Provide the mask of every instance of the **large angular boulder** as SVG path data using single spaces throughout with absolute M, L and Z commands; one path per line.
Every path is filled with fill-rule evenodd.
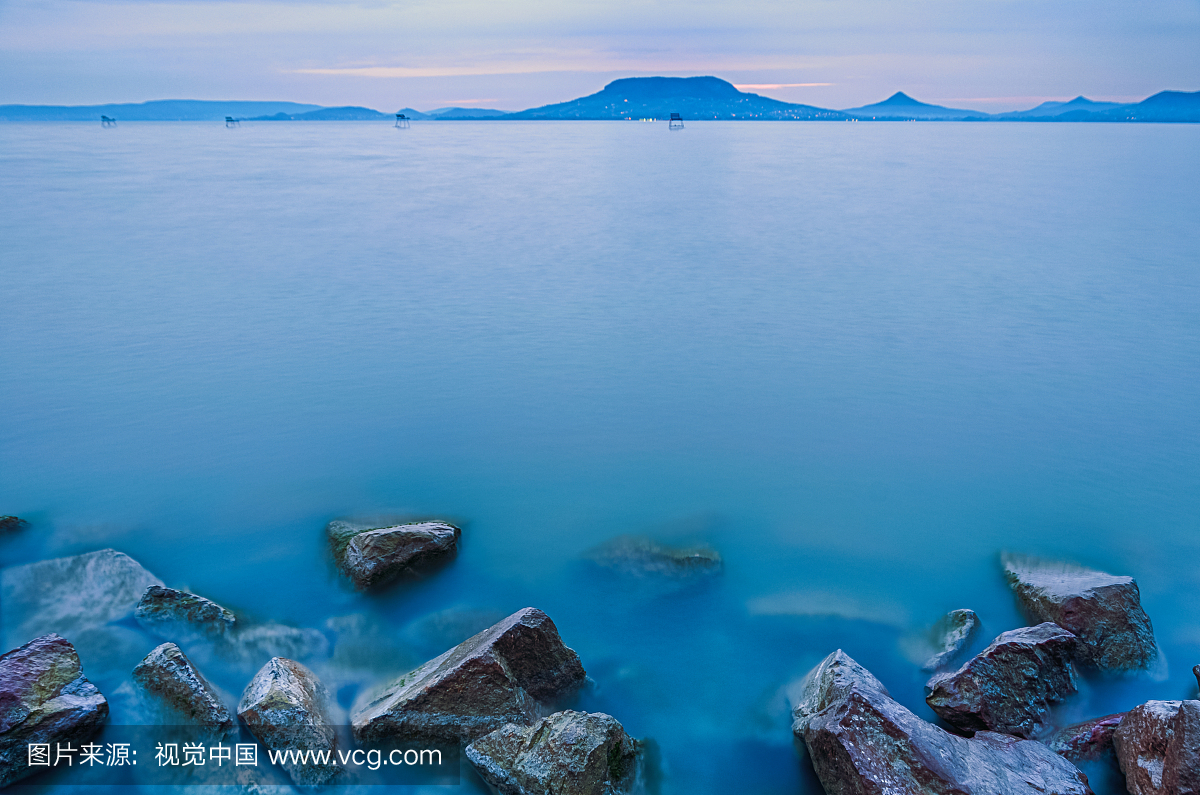
M 1121 721 L 1112 738 L 1119 765 L 1126 778 L 1126 785 L 1130 795 L 1197 795 L 1200 791 L 1200 701 L 1150 701 L 1129 711 Z
M 956 671 L 934 676 L 927 685 L 927 704 L 945 721 L 964 732 L 993 731 L 1029 739 L 1036 739 L 1045 733 L 1051 707 L 1077 692 L 1077 676 L 1073 662 L 1078 645 L 1074 635 L 1055 624 L 1047 622 L 1034 627 L 1027 627 L 1002 633 L 984 650 Z
M 959 737 L 921 719 L 892 699 L 881 683 L 840 649 L 825 659 L 807 677 L 793 712 L 793 734 L 805 744 L 816 773 L 829 795 L 1092 795 L 1085 776 L 1075 767 L 1040 743 L 986 731 L 969 738 Z
M 168 642 L 153 649 L 133 671 L 133 679 L 146 691 L 162 699 L 168 707 L 179 714 L 188 722 L 224 730 L 232 729 L 234 719 L 214 687 L 210 684 L 176 645 Z
M 345 521 L 333 521 L 327 527 L 327 533 L 338 567 L 361 589 L 389 581 L 406 571 L 452 555 L 456 552 L 461 533 L 459 527 L 443 522 L 422 522 L 380 527 L 371 527 Z
M 1140 603 L 1140 591 L 1132 577 L 1116 576 L 1067 563 L 1048 561 L 1023 556 L 1005 555 L 1002 560 L 1006 577 L 1030 622 L 1053 622 L 1073 633 L 1081 643 L 1080 660 L 1105 671 L 1121 672 L 1147 669 L 1158 656 L 1152 625 Z
M 379 695 L 365 698 L 352 712 L 353 733 L 361 740 L 389 737 L 424 738 L 468 742 L 509 724 L 529 725 L 551 711 L 546 705 L 573 692 L 583 683 L 586 675 L 576 652 L 564 645 L 553 622 L 543 611 L 527 607 L 391 683 Z
M 247 725 L 256 738 L 270 751 L 316 752 L 329 755 L 317 759 L 311 754 L 285 754 L 281 766 L 297 785 L 319 785 L 328 783 L 342 774 L 343 770 L 337 761 L 337 739 L 328 710 L 329 697 L 326 689 L 314 673 L 298 662 L 278 657 L 270 660 L 255 676 L 245 690 L 238 705 L 238 715 Z
M 719 574 L 723 569 L 723 559 L 717 551 L 705 545 L 682 547 L 667 546 L 645 537 L 624 535 L 615 538 L 589 551 L 585 556 L 601 567 L 627 575 L 642 577 L 662 577 L 674 579 L 688 579 Z
M 607 714 L 563 711 L 547 717 L 530 726 L 509 724 L 476 740 L 466 748 L 465 753 L 480 775 L 502 795 L 615 795 L 633 790 L 638 780 L 640 743 L 627 735 L 620 723 Z
M 147 587 L 163 584 L 160 580 L 127 555 L 110 548 L 86 554 L 49 560 L 4 569 L 0 575 L 0 647 L 7 648 L 48 632 L 74 637 L 80 631 L 130 616 Z
M 1117 713 L 1064 727 L 1045 740 L 1050 749 L 1077 765 L 1083 762 L 1104 761 L 1116 765 L 1115 751 L 1113 739 L 1116 730 L 1126 713 Z
M 934 651 L 921 666 L 924 671 L 931 672 L 950 666 L 959 660 L 974 640 L 979 631 L 981 623 L 976 613 L 969 609 L 956 609 L 945 615 L 930 629 L 928 640 Z
M 207 599 L 187 592 L 158 585 L 152 585 L 146 589 L 135 608 L 135 616 L 138 623 L 147 630 L 162 637 L 177 639 L 191 639 L 197 637 L 221 638 L 233 630 L 236 624 L 236 618 L 232 612 Z
M 37 771 L 29 766 L 29 745 L 68 743 L 79 744 L 88 742 L 102 727 L 110 710 L 105 697 L 82 674 L 79 658 L 71 644 L 57 634 L 49 634 L 35 639 L 0 657 L 0 788 Z

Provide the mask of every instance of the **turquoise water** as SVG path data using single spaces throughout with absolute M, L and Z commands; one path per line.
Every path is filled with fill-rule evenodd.
M 1103 715 L 1152 698 L 1194 697 L 1200 652 L 1200 412 L 1200 129 L 1192 125 L 694 123 L 674 134 L 663 124 L 573 122 L 386 124 L 250 124 L 0 125 L 0 373 L 0 511 L 28 517 L 30 531 L 0 542 L 3 565 L 115 546 L 172 585 L 185 585 L 254 619 L 328 630 L 331 617 L 366 614 L 399 668 L 441 652 L 420 620 L 444 609 L 503 615 L 530 604 L 547 610 L 596 683 L 582 705 L 608 712 L 662 748 L 664 793 L 815 793 L 821 790 L 790 744 L 785 686 L 840 646 L 878 675 L 900 701 L 931 718 L 904 639 L 955 607 L 979 611 L 988 637 L 1021 624 L 996 562 L 1001 549 L 1062 557 L 1136 578 L 1168 664 L 1166 680 L 1091 681 L 1065 717 Z M 435 576 L 364 597 L 336 578 L 322 548 L 323 524 L 341 515 L 386 514 L 447 516 L 466 528 L 458 560 Z M 679 590 L 602 576 L 580 560 L 583 551 L 621 532 L 712 543 L 727 561 L 719 580 Z M 107 693 L 121 684 L 123 660 L 83 660 L 84 669 Z M 213 664 L 212 679 L 237 695 L 246 672 Z M 342 703 L 370 683 L 334 683 Z

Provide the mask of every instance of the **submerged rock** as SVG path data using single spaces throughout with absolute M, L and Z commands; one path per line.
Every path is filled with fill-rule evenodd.
M 35 639 L 0 657 L 0 788 L 38 771 L 29 766 L 29 744 L 73 743 L 77 746 L 87 742 L 101 729 L 109 714 L 108 703 L 100 691 L 83 676 L 78 655 L 68 641 L 53 633 Z
M 1115 751 L 1113 741 L 1114 733 L 1126 713 L 1119 713 L 1090 720 L 1063 728 L 1047 739 L 1046 743 L 1050 749 L 1077 765 L 1082 762 L 1107 761 L 1116 764 Z
M 929 640 L 936 652 L 921 665 L 923 670 L 930 672 L 952 665 L 968 648 L 978 633 L 981 623 L 976 613 L 969 609 L 957 609 L 943 616 L 930 630 Z
M 369 527 L 344 521 L 333 521 L 327 527 L 327 532 L 338 567 L 361 589 L 392 580 L 405 571 L 454 554 L 462 532 L 457 526 L 442 522 L 419 522 L 383 527 Z
M 189 721 L 201 725 L 227 730 L 233 727 L 233 717 L 214 688 L 192 664 L 175 643 L 164 643 L 151 651 L 133 671 L 133 679 L 147 691 L 160 697 L 170 707 Z
M 135 616 L 139 624 L 149 631 L 162 637 L 175 638 L 203 637 L 218 638 L 233 630 L 236 624 L 236 619 L 233 613 L 208 599 L 186 592 L 153 584 L 145 590 L 135 609 Z
M 1200 665 L 1198 665 L 1193 667 L 1193 673 L 1197 680 L 1198 686 L 1200 686 Z
M 723 559 L 717 551 L 705 545 L 678 548 L 662 545 L 648 538 L 638 536 L 624 535 L 613 539 L 589 551 L 585 557 L 601 566 L 625 574 L 640 576 L 658 576 L 674 578 L 686 578 L 719 574 L 723 568 Z
M 327 655 L 329 648 L 328 638 L 320 631 L 310 628 L 298 628 L 280 624 L 268 623 L 241 628 L 226 637 L 225 642 L 218 647 L 224 656 L 257 665 L 262 660 L 274 657 L 302 660 Z
M 28 523 L 16 516 L 0 516 L 0 534 L 17 531 L 25 528 Z
M 1112 575 L 1071 564 L 1007 555 L 1002 559 L 1006 575 L 1026 615 L 1031 621 L 1055 623 L 1076 635 L 1082 645 L 1079 659 L 1105 671 L 1133 671 L 1148 668 L 1158 656 L 1151 621 L 1142 608 L 1138 586 L 1132 577 Z
M 72 637 L 81 630 L 125 618 L 131 613 L 148 586 L 163 585 L 160 580 L 127 555 L 110 548 L 77 556 L 54 559 L 9 568 L 0 572 L 0 647 L 9 647 L 36 636 L 52 632 Z
M 994 731 L 1034 740 L 1045 732 L 1051 706 L 1064 700 L 1077 691 L 1077 676 L 1073 663 L 1078 644 L 1073 634 L 1050 622 L 1001 633 L 987 648 L 956 671 L 935 676 L 928 682 L 926 702 L 941 718 L 964 732 Z
M 829 795 L 1034 795 L 1092 795 L 1085 776 L 1073 765 L 1040 743 L 982 730 L 972 738 L 959 737 L 921 719 L 892 699 L 883 684 L 839 649 L 824 660 L 808 676 L 793 714 L 793 734 L 804 742 L 821 784 Z
M 257 673 L 244 692 L 238 705 L 238 714 L 254 735 L 267 749 L 279 751 L 302 751 L 331 752 L 330 761 L 324 762 L 308 757 L 302 762 L 294 756 L 281 765 L 297 785 L 318 785 L 328 783 L 343 772 L 336 760 L 337 739 L 328 711 L 328 694 L 316 675 L 298 662 L 277 657 L 272 659 Z
M 541 609 L 525 608 L 391 683 L 377 697 L 364 699 L 351 715 L 354 733 L 360 740 L 390 737 L 443 739 L 468 742 L 510 723 L 529 725 L 550 711 L 546 705 L 575 691 L 586 678 L 577 654 L 563 643 L 552 620 Z
M 476 740 L 466 748 L 465 753 L 482 777 L 502 795 L 613 795 L 631 791 L 638 780 L 640 744 L 628 736 L 619 722 L 607 714 L 564 711 L 548 716 L 529 727 L 509 724 Z
M 1121 721 L 1113 736 L 1114 749 L 1130 795 L 1195 795 L 1200 792 L 1200 701 L 1150 701 L 1129 711 Z

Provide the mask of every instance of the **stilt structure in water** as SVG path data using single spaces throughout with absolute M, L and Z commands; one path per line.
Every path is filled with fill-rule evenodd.
M 116 127 L 116 119 L 112 118 L 102 115 L 101 118 L 102 127 Z
M 410 128 L 410 121 L 406 115 L 402 113 L 397 113 L 396 118 L 395 127 L 398 129 L 406 129 Z
M 684 124 L 680 113 L 672 112 L 669 119 L 669 130 L 680 130 L 684 129 Z
M 240 127 L 240 119 L 235 118 L 230 116 L 225 116 L 225 125 L 227 128 Z

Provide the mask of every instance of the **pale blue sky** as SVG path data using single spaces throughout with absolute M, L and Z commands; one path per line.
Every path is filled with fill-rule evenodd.
M 0 0 L 0 103 L 85 104 L 169 98 L 293 100 L 327 105 L 360 104 L 384 110 L 460 105 L 520 109 L 592 93 L 617 76 L 713 74 L 777 99 L 841 108 L 877 101 L 898 90 L 942 104 L 999 112 L 1083 94 L 1095 99 L 1134 100 L 1163 89 L 1200 90 L 1200 0 L 918 0 L 742 0 L 738 3 L 703 0 L 585 0 L 576 3 L 521 0 Z

